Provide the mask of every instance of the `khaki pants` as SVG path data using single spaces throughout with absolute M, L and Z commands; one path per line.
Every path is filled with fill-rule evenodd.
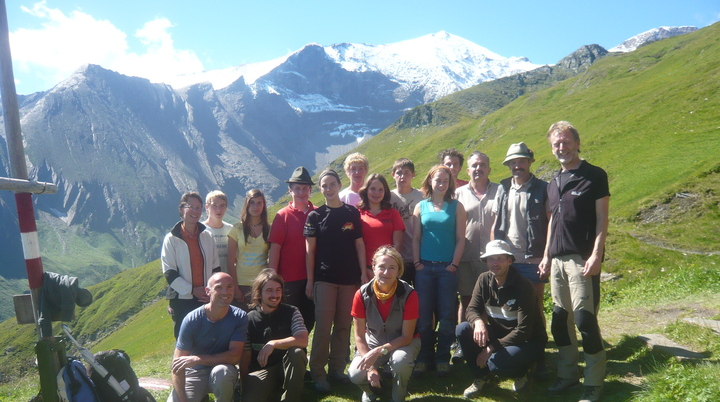
M 386 363 L 389 364 L 392 374 L 392 396 L 393 402 L 399 402 L 404 401 L 407 393 L 407 385 L 411 377 L 414 366 L 414 362 L 420 350 L 420 338 L 413 338 L 409 345 L 396 349 L 390 354 L 378 358 L 375 364 L 376 368 Z M 360 388 L 364 393 L 373 394 L 367 379 L 367 371 L 358 369 L 358 366 L 362 356 L 356 355 L 348 369 L 348 373 L 350 380 Z
M 233 365 L 222 364 L 198 370 L 188 368 L 185 371 L 186 375 L 185 382 L 185 392 L 188 402 L 200 402 L 207 395 L 212 392 L 217 402 L 231 402 L 233 399 L 234 387 L 238 377 L 238 369 Z M 174 402 L 178 400 L 176 394 L 177 390 L 173 390 L 169 396 L 168 402 Z
M 569 379 L 574 379 L 578 378 L 577 366 L 578 362 L 578 346 L 575 325 L 582 335 L 585 360 L 584 384 L 588 386 L 598 386 L 603 384 L 606 371 L 606 356 L 597 320 L 597 315 L 599 307 L 599 275 L 583 277 L 582 272 L 585 262 L 579 255 L 553 257 L 550 280 L 554 307 L 551 327 L 553 336 L 559 351 L 558 356 L 558 377 Z
M 329 371 L 344 372 L 347 364 L 346 360 L 349 356 L 350 348 L 350 331 L 352 320 L 351 311 L 353 298 L 358 287 L 354 285 L 339 285 L 326 282 L 315 282 L 313 295 L 315 306 L 315 316 L 316 322 L 309 363 L 310 370 L 314 381 L 325 380 L 327 376 L 324 367 L 327 363 Z
M 250 402 L 268 402 L 273 401 L 298 402 L 302 401 L 302 397 L 304 385 L 304 380 L 305 368 L 307 364 L 307 359 L 305 351 L 301 348 L 293 347 L 288 350 L 283 359 L 281 364 L 276 364 L 270 367 L 250 373 L 243 383 L 243 391 L 242 400 Z

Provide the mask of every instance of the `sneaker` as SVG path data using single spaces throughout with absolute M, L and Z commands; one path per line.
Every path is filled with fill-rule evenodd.
M 525 391 L 530 388 L 529 387 L 528 375 L 526 374 L 525 376 L 518 378 L 513 381 L 513 385 L 512 388 L 514 392 L 520 393 Z
M 579 379 L 567 379 L 558 377 L 553 385 L 549 386 L 547 390 L 548 394 L 552 395 L 556 395 L 562 393 L 571 388 L 579 384 Z
M 451 359 L 452 363 L 456 365 L 462 364 L 465 360 L 464 358 L 464 354 L 461 348 L 459 343 L 457 343 L 455 348 L 453 349 L 453 353 Z
M 463 394 L 465 398 L 471 398 L 476 395 L 482 390 L 486 383 L 486 380 L 482 379 L 476 379 L 470 386 L 465 389 Z
M 327 394 L 331 392 L 332 390 L 330 385 L 327 380 L 317 380 L 319 381 L 315 381 L 315 387 L 318 392 L 323 394 Z
M 428 368 L 426 363 L 419 362 L 414 364 L 413 375 L 421 375 L 427 372 Z
M 327 376 L 329 380 L 343 384 L 347 384 L 351 383 L 349 378 L 345 373 L 337 371 L 330 371 Z
M 436 366 L 436 373 L 438 377 L 445 377 L 449 375 L 450 371 L 450 364 L 448 363 L 437 363 Z
M 377 395 L 373 393 L 369 393 L 363 392 L 361 400 L 363 402 L 376 402 L 378 399 Z
M 579 402 L 595 402 L 600 400 L 603 388 L 602 386 L 585 386 L 584 392 L 580 398 Z

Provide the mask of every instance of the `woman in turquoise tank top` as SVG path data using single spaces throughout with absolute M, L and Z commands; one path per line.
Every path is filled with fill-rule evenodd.
M 455 192 L 455 183 L 449 168 L 438 165 L 431 168 L 422 185 L 421 189 L 426 199 L 416 205 L 413 218 L 413 254 L 416 271 L 415 288 L 419 297 L 419 309 L 418 330 L 421 336 L 421 350 L 418 356 L 414 371 L 418 374 L 425 373 L 434 363 L 437 375 L 442 376 L 449 374 L 450 348 L 455 338 L 454 331 L 456 320 L 457 278 L 456 271 L 464 250 L 466 213 L 462 204 L 453 199 Z M 435 336 L 433 314 L 439 325 L 437 340 L 437 350 L 435 350 Z

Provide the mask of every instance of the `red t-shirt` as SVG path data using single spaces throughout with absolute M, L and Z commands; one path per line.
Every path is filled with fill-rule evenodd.
M 364 209 L 360 210 L 363 238 L 365 244 L 366 254 L 366 263 L 368 266 L 372 265 L 372 258 L 375 252 L 380 246 L 387 245 L 393 245 L 393 232 L 400 230 L 405 231 L 405 226 L 400 214 L 395 208 L 383 209 L 376 215 L 371 214 L 369 210 Z
M 307 210 L 304 212 L 292 207 L 292 201 L 287 206 L 281 209 L 274 218 L 269 235 L 268 243 L 276 243 L 281 246 L 280 253 L 280 257 L 277 269 L 277 273 L 287 282 L 307 279 L 306 260 L 305 238 L 303 234 L 303 230 L 308 214 L 316 208 L 309 202 Z
M 413 291 L 406 300 L 403 312 L 403 320 L 411 320 L 419 318 L 419 304 L 417 292 Z M 358 290 L 354 297 L 351 313 L 352 317 L 364 319 L 366 318 L 366 311 L 360 289 Z M 394 295 L 393 297 L 384 302 L 377 300 L 378 310 L 383 320 L 386 321 L 394 298 Z M 402 286 L 400 283 L 398 286 Z

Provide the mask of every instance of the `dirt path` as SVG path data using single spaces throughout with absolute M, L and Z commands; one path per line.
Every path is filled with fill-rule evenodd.
M 625 305 L 622 309 L 603 309 L 601 301 L 599 318 L 604 338 L 614 342 L 624 334 L 635 335 L 660 331 L 664 327 L 686 317 L 708 318 L 716 316 L 720 311 L 720 294 L 706 296 L 663 304 L 658 304 L 633 308 Z
M 658 240 L 651 237 L 642 235 L 634 234 L 630 233 L 631 236 L 640 241 L 649 245 L 661 248 L 666 250 L 680 252 L 688 254 L 705 255 L 707 256 L 720 255 L 720 251 L 709 251 L 711 252 L 694 250 L 682 249 L 670 246 L 664 244 Z

